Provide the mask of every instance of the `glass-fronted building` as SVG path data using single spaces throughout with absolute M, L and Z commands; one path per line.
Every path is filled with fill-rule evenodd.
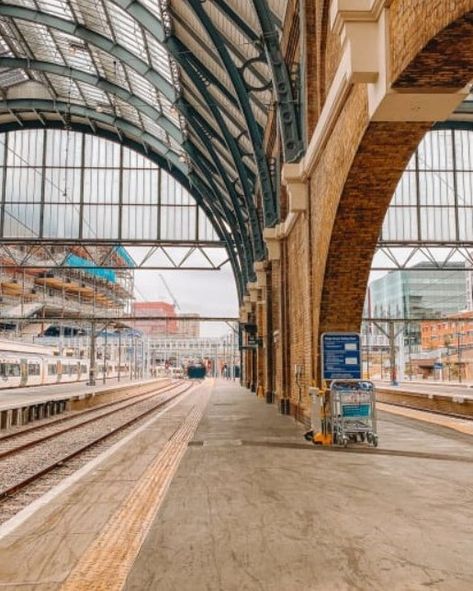
M 376 318 L 417 319 L 447 316 L 466 309 L 468 305 L 468 288 L 467 273 L 464 269 L 464 263 L 449 263 L 447 269 L 440 271 L 430 271 L 425 269 L 425 263 L 422 263 L 422 268 L 417 270 L 415 266 L 406 271 L 400 270 L 391 272 L 369 284 L 365 308 L 365 317 Z

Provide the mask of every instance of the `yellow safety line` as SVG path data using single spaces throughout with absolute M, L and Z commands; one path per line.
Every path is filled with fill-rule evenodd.
M 449 428 L 468 435 L 473 435 L 473 422 L 467 420 L 445 416 L 438 414 L 430 413 L 420 410 L 410 409 L 393 406 L 382 403 L 377 403 L 377 409 L 394 414 L 403 416 Z
M 135 559 L 160 507 L 170 483 L 185 452 L 189 441 L 192 437 L 201 419 L 212 389 L 208 388 L 205 393 L 200 390 L 198 400 L 185 420 L 168 441 L 158 456 L 146 470 L 126 499 L 111 518 L 99 535 L 88 547 L 61 587 L 61 591 L 118 591 L 122 589 Z

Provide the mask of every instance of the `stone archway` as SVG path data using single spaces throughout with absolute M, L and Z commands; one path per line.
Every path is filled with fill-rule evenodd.
M 425 3 L 399 0 L 391 3 L 390 11 L 385 15 L 390 41 L 388 61 L 391 80 L 386 79 L 386 92 L 381 96 L 378 83 L 367 86 L 366 91 L 358 85 L 354 87 L 345 104 L 344 111 L 347 126 L 358 125 L 359 139 L 344 180 L 340 196 L 325 214 L 326 228 L 331 227 L 330 237 L 320 236 L 318 243 L 319 250 L 314 260 L 314 278 L 323 271 L 323 280 L 319 285 L 319 313 L 314 332 L 317 336 L 328 330 L 359 330 L 367 282 L 379 232 L 397 184 L 414 150 L 435 121 L 446 117 L 468 92 L 464 89 L 473 79 L 473 13 L 473 2 L 437 3 Z M 315 188 L 316 171 L 310 187 Z M 325 150 L 330 150 L 331 137 Z M 380 78 L 388 73 L 379 72 Z M 331 173 L 342 175 L 340 170 Z M 366 72 L 364 81 L 369 82 Z

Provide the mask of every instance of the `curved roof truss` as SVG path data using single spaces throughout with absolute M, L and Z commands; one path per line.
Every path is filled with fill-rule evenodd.
M 227 243 L 241 293 L 248 281 L 254 280 L 253 262 L 264 258 L 263 226 L 272 226 L 279 221 L 278 186 L 265 151 L 263 136 L 270 110 L 276 108 L 285 161 L 294 162 L 302 156 L 303 148 L 293 87 L 279 44 L 287 4 L 286 0 L 250 0 L 243 5 L 237 0 L 73 0 L 15 0 L 0 7 L 0 129 L 40 125 L 81 129 L 115 138 L 155 158 L 186 187 L 207 213 L 219 234 Z

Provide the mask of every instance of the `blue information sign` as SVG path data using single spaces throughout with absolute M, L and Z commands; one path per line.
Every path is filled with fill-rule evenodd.
M 324 333 L 321 338 L 322 362 L 322 380 L 345 379 L 361 379 L 361 356 L 360 335 L 356 333 L 341 333 Z

